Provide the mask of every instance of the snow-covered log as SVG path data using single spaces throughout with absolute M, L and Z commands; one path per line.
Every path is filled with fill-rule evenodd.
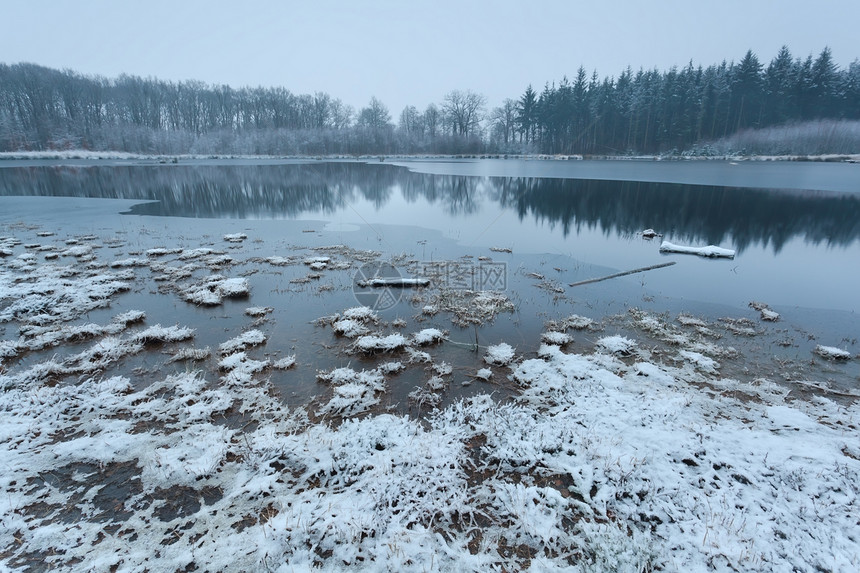
M 427 287 L 430 283 L 430 279 L 424 278 L 399 278 L 391 277 L 389 278 L 374 278 L 363 281 L 359 281 L 359 286 L 366 287 L 389 287 L 400 288 Z
M 710 258 L 728 258 L 733 259 L 736 251 L 711 245 L 704 247 L 696 247 L 676 245 L 664 240 L 659 248 L 660 252 L 678 253 L 687 254 L 693 254 Z

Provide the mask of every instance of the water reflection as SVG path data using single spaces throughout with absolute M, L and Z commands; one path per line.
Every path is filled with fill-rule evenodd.
M 216 218 L 285 218 L 334 214 L 361 200 L 379 210 L 399 194 L 407 204 L 426 203 L 446 214 L 467 217 L 480 211 L 483 205 L 497 205 L 516 212 L 521 221 L 560 227 L 563 236 L 598 227 L 606 234 L 626 235 L 650 227 L 696 243 L 720 244 L 730 241 L 739 252 L 752 245 L 770 246 L 776 253 L 793 238 L 843 247 L 860 238 L 860 197 L 854 195 L 822 194 L 725 187 L 642 182 L 515 177 L 482 177 L 412 173 L 404 168 L 389 165 L 337 162 L 281 165 L 167 165 L 151 166 L 33 167 L 0 169 L 0 195 L 101 197 L 158 201 L 135 206 L 132 214 Z
M 598 227 L 609 233 L 634 233 L 646 228 L 654 228 L 695 243 L 722 244 L 729 240 L 739 252 L 752 245 L 771 246 L 777 254 L 787 242 L 797 236 L 817 244 L 848 245 L 860 236 L 860 198 L 854 195 L 813 195 L 800 192 L 642 182 L 530 178 L 490 179 L 496 200 L 502 205 L 515 210 L 521 219 L 531 215 L 540 221 L 561 225 L 565 237 L 573 230 Z

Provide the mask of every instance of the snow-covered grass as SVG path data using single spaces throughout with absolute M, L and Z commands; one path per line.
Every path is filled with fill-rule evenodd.
M 744 130 L 722 139 L 701 145 L 690 151 L 687 155 L 717 155 L 724 156 L 738 154 L 790 158 L 843 154 L 860 154 L 860 121 L 834 120 L 817 120 L 814 121 L 756 129 Z
M 596 347 L 601 351 L 621 356 L 629 356 L 635 353 L 637 345 L 635 341 L 623 336 L 615 335 L 599 338 L 596 343 Z
M 837 347 L 822 345 L 816 345 L 814 352 L 822 357 L 835 360 L 847 360 L 851 358 L 851 353 L 843 349 Z
M 219 352 L 223 355 L 230 354 L 239 351 L 244 350 L 249 347 L 263 344 L 266 340 L 265 334 L 256 329 L 245 332 L 238 336 L 223 343 L 219 347 Z
M 380 336 L 376 335 L 368 335 L 360 336 L 355 342 L 353 348 L 357 351 L 365 353 L 382 352 L 388 352 L 401 349 L 408 345 L 409 342 L 405 336 L 399 333 Z
M 184 288 L 181 292 L 183 299 L 192 304 L 207 306 L 213 306 L 221 304 L 224 298 L 241 298 L 249 295 L 250 287 L 246 278 L 227 278 L 220 275 L 212 275 L 200 282 Z
M 412 339 L 415 344 L 420 345 L 425 345 L 434 344 L 443 341 L 447 335 L 442 331 L 435 328 L 426 328 L 414 334 Z
M 515 350 L 508 344 L 503 342 L 496 345 L 492 345 L 488 347 L 484 359 L 487 363 L 497 365 L 505 365 L 510 363 L 514 360 L 515 354 Z
M 384 568 L 419 571 L 432 561 L 435 570 L 462 571 L 541 569 L 607 570 L 808 569 L 853 570 L 858 566 L 857 514 L 860 485 L 859 409 L 819 398 L 811 402 L 787 401 L 786 392 L 770 382 L 744 386 L 690 370 L 642 362 L 627 365 L 610 356 L 567 354 L 547 346 L 545 358 L 525 360 L 510 371 L 523 396 L 503 406 L 484 396 L 462 401 L 420 420 L 386 414 L 351 418 L 374 407 L 385 388 L 385 368 L 359 372 L 346 367 L 319 374 L 320 380 L 332 385 L 332 396 L 319 413 L 347 418 L 339 425 L 314 424 L 262 394 L 258 385 L 213 385 L 198 373 L 170 376 L 139 392 L 123 377 L 89 378 L 75 385 L 49 387 L 38 381 L 5 391 L 2 398 L 3 528 L 15 544 L 6 549 L 8 562 L 26 563 L 33 552 L 55 569 L 143 566 L 176 569 L 195 564 L 212 570 L 319 567 L 325 570 Z M 215 423 L 237 403 L 256 426 L 245 431 Z M 698 380 L 735 389 L 733 393 L 702 392 Z M 239 352 L 224 369 L 238 369 L 248 358 Z M 121 486 L 111 479 L 125 475 Z

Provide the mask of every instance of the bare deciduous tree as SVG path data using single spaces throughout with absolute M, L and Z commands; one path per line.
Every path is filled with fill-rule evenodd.
M 467 137 L 474 134 L 483 118 L 485 100 L 484 96 L 468 90 L 464 92 L 459 90 L 453 90 L 446 95 L 443 102 L 443 112 L 452 129 L 453 134 Z

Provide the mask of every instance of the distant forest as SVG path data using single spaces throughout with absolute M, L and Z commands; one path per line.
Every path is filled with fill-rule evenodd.
M 112 80 L 28 64 L 0 65 L 0 151 L 80 149 L 165 154 L 249 154 L 288 155 L 431 153 L 447 154 L 520 153 L 607 155 L 686 152 L 707 154 L 715 142 L 744 142 L 739 134 L 776 127 L 795 138 L 809 131 L 783 129 L 799 125 L 824 125 L 830 134 L 836 125 L 850 124 L 850 137 L 838 144 L 854 149 L 819 149 L 837 153 L 860 152 L 860 61 L 856 60 L 846 69 L 839 69 L 827 47 L 817 57 L 795 58 L 786 46 L 765 66 L 751 50 L 740 60 L 706 67 L 689 65 L 664 71 L 627 68 L 616 77 L 601 77 L 580 67 L 572 80 L 566 77 L 535 90 L 531 85 L 518 97 L 505 100 L 500 107 L 488 109 L 484 95 L 469 91 L 452 90 L 438 103 L 421 110 L 409 105 L 394 119 L 384 103 L 375 98 L 359 111 L 326 93 L 296 95 L 282 87 L 235 88 L 196 81 L 171 82 L 125 75 Z M 823 147 L 834 147 L 830 137 Z

